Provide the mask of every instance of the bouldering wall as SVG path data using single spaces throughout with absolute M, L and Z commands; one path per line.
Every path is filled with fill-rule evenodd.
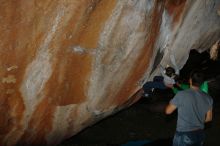
M 178 66 L 182 67 L 186 61 L 190 50 L 195 49 L 202 51 L 207 50 L 220 36 L 220 0 L 207 1 L 193 0 L 55 0 L 0 0 L 0 145 L 8 146 L 15 145 L 54 145 L 65 139 L 74 135 L 84 128 L 130 105 L 138 100 L 141 96 L 132 96 L 140 89 L 144 82 L 150 79 L 153 75 L 158 74 L 158 64 L 170 64 L 169 53 L 173 52 L 176 58 Z

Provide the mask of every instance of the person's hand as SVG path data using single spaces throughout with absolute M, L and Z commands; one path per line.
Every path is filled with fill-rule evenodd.
M 167 87 L 172 89 L 174 85 L 172 84 L 168 84 L 166 85 Z

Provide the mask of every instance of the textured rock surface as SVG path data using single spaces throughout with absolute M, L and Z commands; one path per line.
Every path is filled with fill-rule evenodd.
M 209 48 L 220 36 L 219 0 L 206 1 L 194 0 L 64 0 L 60 1 L 46 0 L 0 0 L 0 124 L 0 145 L 35 145 L 42 144 L 53 145 L 77 133 L 82 129 L 107 116 L 135 102 L 140 97 L 132 96 L 142 85 L 144 81 L 149 80 L 153 75 L 158 73 L 157 66 L 160 62 L 164 66 L 170 63 L 169 54 L 172 49 L 177 59 L 177 63 L 181 68 L 186 62 L 190 48 L 202 51 Z

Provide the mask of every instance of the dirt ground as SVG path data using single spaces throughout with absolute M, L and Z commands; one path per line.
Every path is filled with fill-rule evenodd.
M 98 146 L 113 145 L 119 145 L 128 144 L 128 142 L 134 142 L 148 140 L 152 142 L 144 145 L 149 146 L 172 146 L 172 138 L 174 134 L 176 125 L 176 114 L 169 116 L 165 115 L 163 110 L 164 106 L 168 103 L 170 97 L 161 97 L 167 93 L 158 93 L 155 95 L 153 95 L 154 100 L 150 100 L 142 99 L 132 106 L 108 118 L 101 121 L 93 126 L 88 128 L 81 132 L 77 135 L 65 141 L 58 146 L 80 146 L 93 145 Z M 214 117 L 212 122 L 206 125 L 206 133 L 205 146 L 220 146 L 220 101 L 218 97 L 214 97 L 215 104 L 214 105 Z M 136 146 L 139 144 L 133 144 L 130 144 Z

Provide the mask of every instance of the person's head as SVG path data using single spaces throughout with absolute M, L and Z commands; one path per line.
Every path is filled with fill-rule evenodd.
M 196 71 L 192 71 L 190 75 L 190 84 L 193 86 L 200 87 L 204 81 L 204 74 L 200 71 L 198 70 L 194 70 Z
M 170 77 L 172 77 L 175 73 L 175 69 L 171 67 L 166 67 L 165 70 L 165 74 Z

